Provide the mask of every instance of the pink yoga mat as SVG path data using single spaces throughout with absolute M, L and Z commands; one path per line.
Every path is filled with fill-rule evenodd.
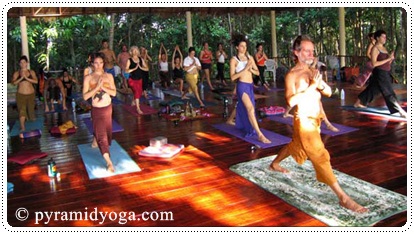
M 8 162 L 14 162 L 22 165 L 35 159 L 42 158 L 47 156 L 47 153 L 41 152 L 22 151 L 15 154 L 9 155 L 7 159 Z

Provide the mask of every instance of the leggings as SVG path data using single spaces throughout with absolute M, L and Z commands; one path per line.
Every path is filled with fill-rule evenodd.
M 260 79 L 261 84 L 264 85 L 265 83 L 264 73 L 265 67 L 263 66 L 257 66 L 259 71 L 259 76 L 255 76 L 254 81 L 254 82 L 256 86 L 258 82 Z
M 218 71 L 216 79 L 221 79 L 219 80 L 223 81 L 225 80 L 224 75 L 224 63 L 221 63 L 217 62 L 217 73 Z

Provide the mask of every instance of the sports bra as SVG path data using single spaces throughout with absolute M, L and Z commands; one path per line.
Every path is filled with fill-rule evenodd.
M 235 69 L 235 72 L 238 73 L 243 70 L 246 66 L 249 60 L 249 58 L 246 54 L 246 56 L 248 60 L 244 61 L 240 61 L 240 60 L 237 55 L 233 57 L 238 61 L 238 63 Z

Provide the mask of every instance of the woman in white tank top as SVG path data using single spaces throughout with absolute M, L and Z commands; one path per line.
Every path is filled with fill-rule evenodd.
M 158 57 L 159 73 L 160 78 L 162 86 L 162 87 L 166 89 L 167 88 L 171 85 L 171 79 L 169 75 L 168 61 L 168 57 L 166 48 L 164 46 L 162 42 L 161 44 Z

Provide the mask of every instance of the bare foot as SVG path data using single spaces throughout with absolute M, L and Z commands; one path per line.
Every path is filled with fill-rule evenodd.
M 369 211 L 368 209 L 360 205 L 353 200 L 349 197 L 348 197 L 338 203 L 345 208 L 355 212 L 358 213 L 364 213 Z
M 142 111 L 143 110 L 137 109 L 137 113 L 141 115 L 144 114 Z
M 93 141 L 91 145 L 92 148 L 97 148 L 98 146 L 96 139 L 97 138 L 93 138 Z
M 359 99 L 358 99 L 354 105 L 355 108 L 367 108 L 367 106 L 362 105 Z
M 284 113 L 283 118 L 288 118 L 289 117 L 293 118 L 293 115 L 288 113 Z
M 283 173 L 287 173 L 290 172 L 286 169 L 280 166 L 279 163 L 272 162 L 272 165 L 271 163 L 270 168 L 271 170 Z
M 264 135 L 262 135 L 258 137 L 258 139 L 259 141 L 267 144 L 271 143 L 271 141 L 267 139 Z
M 326 124 L 328 129 L 331 131 L 335 132 L 339 132 L 339 129 L 334 126 L 330 123 L 328 124 Z
M 232 119 L 230 119 L 226 121 L 226 124 L 233 125 L 234 126 L 235 125 L 235 121 Z
M 112 163 L 111 163 L 107 165 L 107 171 L 111 173 L 114 173 L 115 171 L 114 167 L 113 167 Z

